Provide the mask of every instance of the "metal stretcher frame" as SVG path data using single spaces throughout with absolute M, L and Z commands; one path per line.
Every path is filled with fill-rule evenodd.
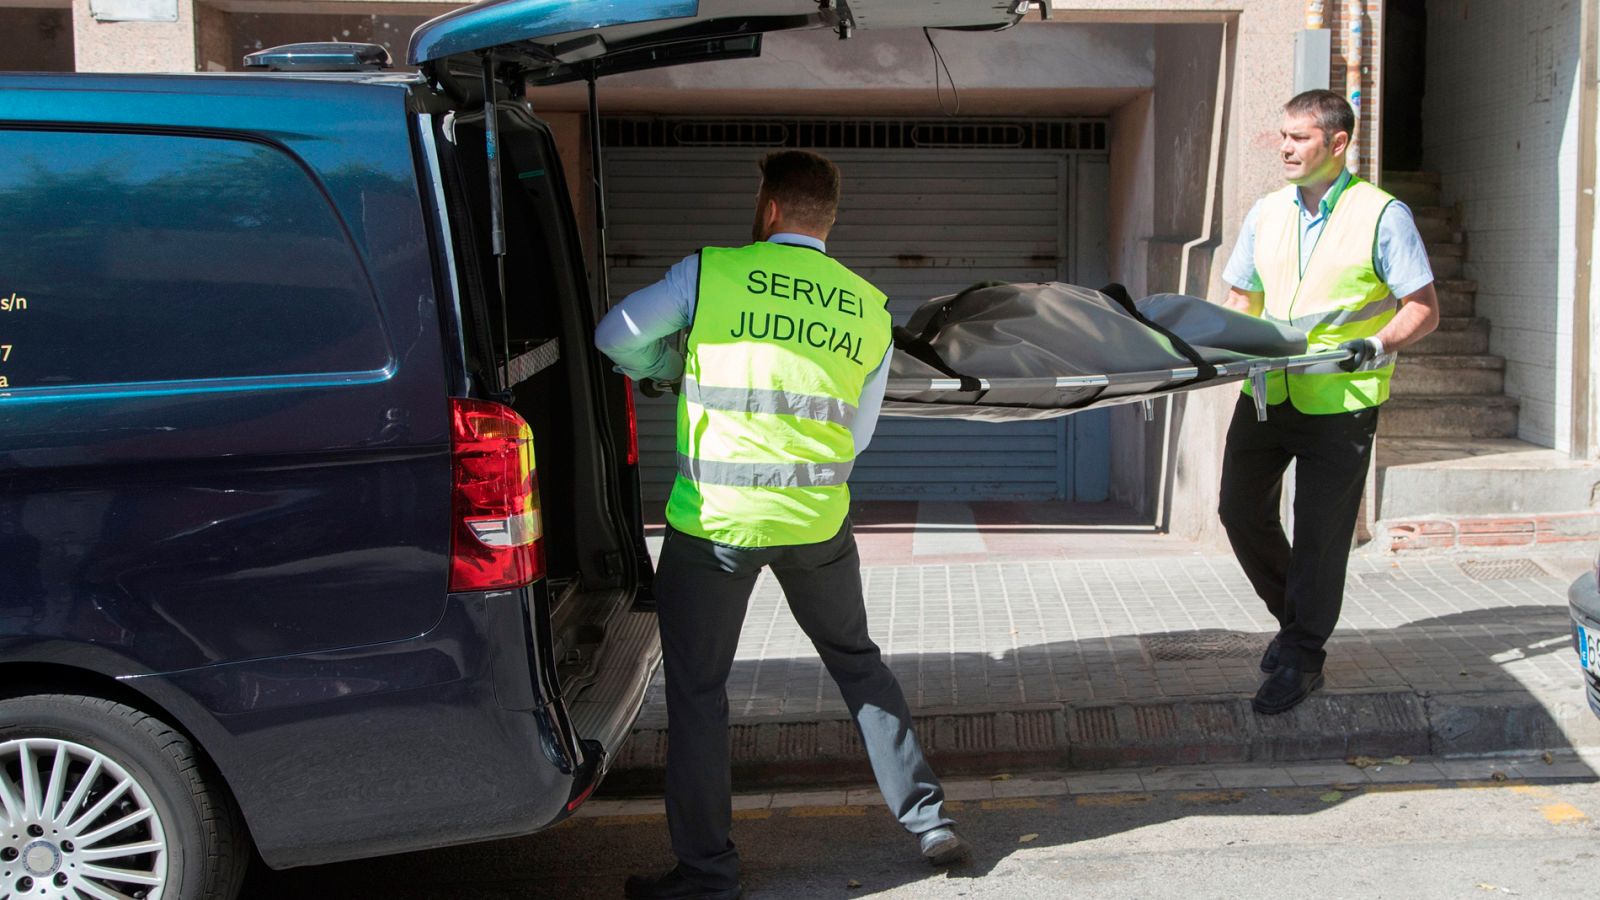
M 1255 358 L 1215 364 L 1216 376 L 1162 393 L 1156 396 L 1250 380 L 1258 422 L 1267 420 L 1266 376 L 1273 372 L 1305 369 L 1326 364 L 1336 364 L 1352 357 L 1349 351 L 1337 350 L 1289 357 Z M 1121 387 L 1148 385 L 1151 390 L 1159 389 L 1162 385 L 1192 382 L 1200 376 L 1199 368 L 1191 366 L 1176 369 L 1123 373 L 1053 377 L 1048 376 L 977 378 L 981 390 L 1008 389 L 1037 390 L 1116 386 Z M 895 393 L 962 392 L 962 379 L 943 377 L 939 378 L 889 378 L 888 391 Z M 1087 404 L 1084 409 L 1152 400 L 1152 396 L 1134 393 Z

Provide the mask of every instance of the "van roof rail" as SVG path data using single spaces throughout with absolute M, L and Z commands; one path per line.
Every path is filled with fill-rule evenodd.
M 250 53 L 244 57 L 245 68 L 284 72 L 349 72 L 391 68 L 392 61 L 388 50 L 378 44 L 343 42 L 305 42 L 278 46 Z

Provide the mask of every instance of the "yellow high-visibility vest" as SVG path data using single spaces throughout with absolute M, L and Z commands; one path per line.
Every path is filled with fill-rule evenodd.
M 851 428 L 867 378 L 880 365 L 891 342 L 891 322 L 883 293 L 836 261 L 809 247 L 764 242 L 733 249 L 707 248 L 701 251 L 697 304 L 687 344 L 677 423 L 678 473 L 667 506 L 667 522 L 681 532 L 732 546 L 749 548 L 817 543 L 835 537 L 849 511 L 848 479 L 856 456 Z
M 1263 317 L 1308 333 L 1308 353 L 1337 349 L 1344 341 L 1375 336 L 1397 313 L 1399 301 L 1379 275 L 1374 261 L 1380 218 L 1394 197 L 1369 183 L 1353 177 L 1340 194 L 1331 200 L 1331 211 L 1303 272 L 1301 268 L 1302 217 L 1294 185 L 1268 196 L 1258 213 L 1254 261 L 1265 295 Z M 1287 401 L 1306 414 L 1328 414 L 1355 411 L 1379 405 L 1388 398 L 1395 356 L 1387 354 L 1370 361 L 1356 372 L 1345 373 L 1331 363 L 1294 373 L 1272 372 L 1267 381 L 1269 405 Z

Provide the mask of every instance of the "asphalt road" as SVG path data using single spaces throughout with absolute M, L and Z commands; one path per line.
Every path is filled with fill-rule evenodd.
M 1402 782 L 1358 785 L 1130 792 L 1006 798 L 956 803 L 961 829 L 978 850 L 971 864 L 942 873 L 928 867 L 882 807 L 859 804 L 740 811 L 735 834 L 744 861 L 747 896 L 758 898 L 953 897 L 1034 898 L 1383 898 L 1600 897 L 1600 785 L 1591 777 L 1561 779 Z M 619 897 L 627 873 L 662 868 L 669 862 L 664 822 L 659 814 L 584 817 L 530 838 L 282 873 L 258 872 L 247 885 L 245 898 L 379 898 L 383 900 Z

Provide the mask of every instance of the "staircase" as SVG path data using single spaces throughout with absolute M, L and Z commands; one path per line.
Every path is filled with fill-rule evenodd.
M 1376 510 L 1370 519 L 1375 551 L 1519 549 L 1523 552 L 1590 551 L 1600 532 L 1600 467 L 1517 439 L 1518 401 L 1504 393 L 1505 359 L 1489 353 L 1491 322 L 1475 314 L 1477 283 L 1463 278 L 1467 247 L 1459 209 L 1442 206 L 1441 177 L 1429 172 L 1393 172 L 1384 174 L 1383 187 L 1410 206 L 1429 252 L 1442 312 L 1437 331 L 1401 352 L 1391 387 L 1391 396 L 1380 414 L 1376 455 Z
M 1516 437 L 1518 401 L 1503 394 L 1505 359 L 1489 354 L 1490 322 L 1475 315 L 1476 283 L 1462 278 L 1466 246 L 1456 210 L 1441 205 L 1441 184 L 1437 173 L 1385 173 L 1384 187 L 1411 207 L 1428 249 L 1441 305 L 1441 318 L 1437 331 L 1402 352 L 1391 386 L 1391 398 L 1380 415 L 1379 435 L 1392 441 Z

